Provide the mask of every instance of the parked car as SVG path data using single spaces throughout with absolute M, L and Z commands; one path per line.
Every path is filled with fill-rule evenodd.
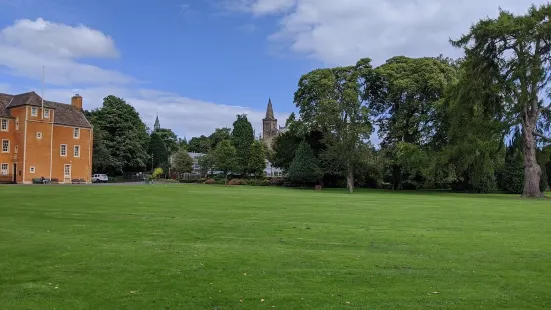
M 107 183 L 108 181 L 108 176 L 105 174 L 94 174 L 92 177 L 92 183 Z

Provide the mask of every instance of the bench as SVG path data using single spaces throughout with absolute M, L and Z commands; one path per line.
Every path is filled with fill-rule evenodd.
M 72 184 L 86 184 L 86 181 L 83 179 L 73 179 L 72 182 Z

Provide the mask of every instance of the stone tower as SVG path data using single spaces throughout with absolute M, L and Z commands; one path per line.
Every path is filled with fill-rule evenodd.
M 160 129 L 161 128 L 160 123 L 158 116 L 159 115 L 157 115 L 154 125 L 154 131 L 156 131 Z
M 267 147 L 271 149 L 272 144 L 275 137 L 277 137 L 278 133 L 277 119 L 274 116 L 271 98 L 270 98 L 267 106 L 266 115 L 263 120 L 263 130 L 262 139 Z

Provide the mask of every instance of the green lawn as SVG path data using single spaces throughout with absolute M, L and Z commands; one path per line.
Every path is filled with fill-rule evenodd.
M 133 186 L 0 186 L 0 309 L 349 309 L 551 309 L 551 201 L 526 201 L 513 196 L 493 196 L 365 191 L 350 195 L 338 190 L 311 191 L 275 188 L 178 185 Z

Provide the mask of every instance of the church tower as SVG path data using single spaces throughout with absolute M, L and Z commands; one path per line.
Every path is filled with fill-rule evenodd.
M 161 128 L 159 119 L 158 117 L 158 113 L 154 124 L 154 131 L 156 131 L 160 129 Z
M 266 115 L 263 120 L 263 133 L 262 138 L 267 147 L 271 149 L 272 144 L 275 137 L 277 137 L 278 133 L 277 120 L 274 116 L 271 98 L 270 98 L 267 106 Z

